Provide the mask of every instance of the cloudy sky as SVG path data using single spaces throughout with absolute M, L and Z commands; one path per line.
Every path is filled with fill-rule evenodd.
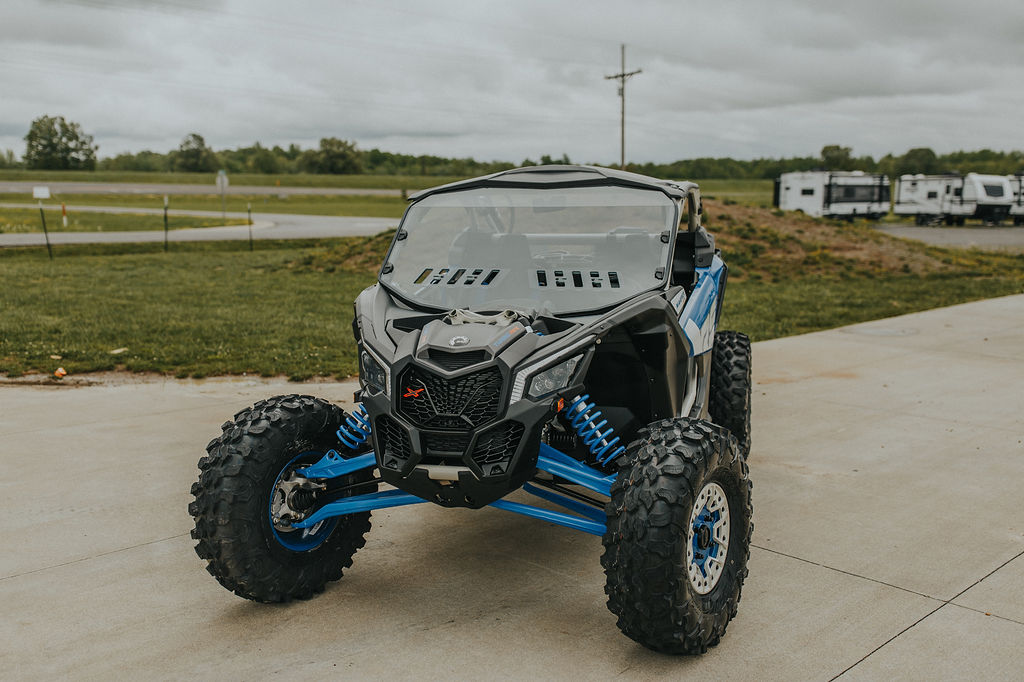
M 619 104 L 615 83 L 603 77 L 619 70 L 619 44 L 627 44 L 627 70 L 643 69 L 627 86 L 627 159 L 638 161 L 665 161 L 702 156 L 762 157 L 816 155 L 824 144 L 838 143 L 875 157 L 924 145 L 941 152 L 963 149 L 1019 149 L 1024 147 L 1024 3 L 948 0 L 830 2 L 806 0 L 760 2 L 489 0 L 338 0 L 318 2 L 247 0 L 30 0 L 0 3 L 0 148 L 23 152 L 30 120 L 42 114 L 65 115 L 94 136 L 102 156 L 145 149 L 168 151 L 194 130 L 216 149 L 253 143 L 312 146 L 324 135 L 355 140 L 360 148 L 514 161 L 566 153 L 575 161 L 611 163 L 618 159 Z

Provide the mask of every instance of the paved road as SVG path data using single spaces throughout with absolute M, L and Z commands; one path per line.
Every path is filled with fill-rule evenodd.
M 0 194 L 25 193 L 31 196 L 33 187 L 43 185 L 48 186 L 53 194 L 118 194 L 195 195 L 220 194 L 219 189 L 212 183 L 204 185 L 182 184 L 83 182 L 57 181 L 0 181 Z M 225 194 L 240 195 L 362 195 L 401 196 L 401 189 L 310 187 L 246 186 L 228 186 Z
M 1014 296 L 755 344 L 754 446 L 751 461 L 756 529 L 748 579 L 738 613 L 721 644 L 701 658 L 672 658 L 649 652 L 620 635 L 604 604 L 600 539 L 495 510 L 447 510 L 428 505 L 374 512 L 374 528 L 343 579 L 313 600 L 280 607 L 248 603 L 225 591 L 207 574 L 192 549 L 186 510 L 198 456 L 224 419 L 261 396 L 303 390 L 343 402 L 351 398 L 352 384 L 299 385 L 251 380 L 169 381 L 72 389 L 0 385 L 0 486 L 4 512 L 0 517 L 0 668 L 10 680 L 139 678 L 283 679 L 719 679 L 742 680 L 1017 679 L 1024 668 L 1024 444 L 1024 361 L 1024 296 Z
M 983 226 L 961 227 L 931 227 L 904 225 L 890 225 L 876 224 L 876 229 L 892 236 L 917 240 L 936 246 L 975 248 L 986 250 L 1001 250 L 1017 252 L 1024 252 L 1024 227 L 993 227 Z
M 372 235 L 397 226 L 399 220 L 392 218 L 318 216 L 313 215 L 256 213 L 254 217 L 253 239 L 301 239 Z M 133 242 L 162 242 L 164 238 L 162 230 L 144 231 L 72 232 L 50 231 L 50 239 L 53 244 L 110 243 Z M 248 240 L 248 228 L 243 225 L 171 230 L 168 234 L 169 242 L 194 241 Z M 43 232 L 25 233 L 0 234 L 0 247 L 40 245 L 46 244 Z M 162 209 L 152 209 L 117 207 L 69 206 L 69 210 L 81 212 L 162 215 Z M 170 210 L 169 216 L 222 217 L 221 211 Z M 0 203 L 0 208 L 36 208 L 38 205 L 17 203 Z M 246 212 L 227 212 L 225 217 L 246 220 Z M 47 208 L 61 208 L 49 204 Z

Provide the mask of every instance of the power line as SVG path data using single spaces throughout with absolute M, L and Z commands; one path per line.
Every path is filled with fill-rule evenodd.
M 627 80 L 633 76 L 642 73 L 642 70 L 637 70 L 626 73 L 625 58 L 625 51 L 626 47 L 623 43 L 621 46 L 621 71 L 617 74 L 606 76 L 604 78 L 609 80 L 614 79 L 619 81 L 618 93 L 620 97 L 621 106 L 620 129 L 620 169 L 625 169 L 625 85 Z

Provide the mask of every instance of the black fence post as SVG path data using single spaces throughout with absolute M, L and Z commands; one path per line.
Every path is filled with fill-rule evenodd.
M 48 252 L 49 258 L 52 262 L 53 258 L 52 248 L 48 236 L 48 231 L 46 225 L 44 210 L 42 203 L 42 199 L 39 202 L 39 208 L 45 240 Z
M 166 253 L 168 250 L 168 206 L 169 200 L 167 195 L 165 195 L 164 198 L 163 214 L 164 230 L 164 249 Z

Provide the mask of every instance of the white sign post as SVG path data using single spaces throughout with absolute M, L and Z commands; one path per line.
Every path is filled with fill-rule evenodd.
M 226 222 L 225 197 L 226 190 L 229 185 L 229 180 L 225 170 L 219 170 L 216 180 L 216 185 L 220 191 L 222 200 L 222 217 Z

